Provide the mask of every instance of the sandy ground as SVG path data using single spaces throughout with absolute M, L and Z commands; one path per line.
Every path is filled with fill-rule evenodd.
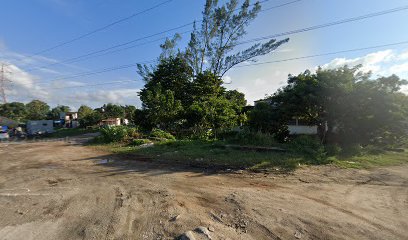
M 150 163 L 148 159 L 123 159 L 83 146 L 77 141 L 68 142 L 55 141 L 49 142 L 0 144 L 0 239 L 175 239 L 184 233 L 192 239 L 380 239 L 408 239 L 408 165 L 366 171 L 338 169 L 332 166 L 304 168 L 287 175 L 240 173 L 218 173 L 179 168 Z

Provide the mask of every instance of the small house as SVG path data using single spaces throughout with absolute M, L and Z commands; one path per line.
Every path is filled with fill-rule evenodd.
M 78 114 L 78 112 L 64 112 L 60 113 L 60 120 L 65 128 L 75 128 L 79 127 Z
M 127 119 L 115 118 L 110 118 L 102 120 L 99 124 L 101 126 L 115 126 L 128 125 L 129 121 Z
M 318 126 L 316 125 L 311 125 L 299 118 L 296 117 L 289 121 L 288 121 L 287 125 L 289 132 L 290 135 L 314 135 L 318 134 Z M 277 104 L 269 99 L 260 99 L 262 100 L 255 101 L 255 105 L 262 102 L 263 103 L 267 103 L 273 107 L 276 107 Z
M 316 125 L 309 125 L 300 119 L 298 118 L 294 118 L 294 119 L 288 122 L 288 129 L 290 134 L 293 135 L 314 135 L 318 134 L 318 126 Z

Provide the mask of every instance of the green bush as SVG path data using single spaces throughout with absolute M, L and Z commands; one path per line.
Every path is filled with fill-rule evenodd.
M 324 164 L 328 163 L 328 160 L 326 152 L 323 144 L 321 144 L 321 143 L 317 137 L 308 136 L 304 135 L 301 135 L 292 140 L 289 144 L 289 148 L 296 154 L 298 154 L 305 158 L 304 159 L 305 163 L 314 164 Z
M 135 146 L 140 146 L 146 144 L 151 143 L 151 141 L 147 139 L 133 139 L 130 144 L 130 145 Z
M 325 149 L 328 156 L 335 156 L 341 153 L 342 149 L 339 145 L 335 144 L 329 144 L 325 146 Z
M 102 141 L 106 143 L 119 142 L 126 142 L 131 140 L 135 138 L 139 138 L 141 135 L 136 128 L 124 126 L 108 126 L 110 127 L 105 127 L 101 129 L 101 133 L 100 140 L 98 141 Z
M 342 146 L 342 150 L 340 154 L 343 156 L 356 156 L 361 155 L 362 151 L 362 147 L 358 144 L 347 144 Z
M 153 129 L 150 134 L 151 139 L 152 138 L 168 140 L 175 140 L 176 138 L 171 134 L 165 131 L 158 129 Z

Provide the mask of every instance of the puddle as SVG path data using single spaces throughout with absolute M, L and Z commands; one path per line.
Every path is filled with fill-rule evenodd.
M 101 159 L 103 160 L 99 160 L 98 163 L 99 164 L 105 164 L 112 163 L 115 161 L 111 159 Z
M 57 169 L 61 167 L 57 165 L 48 164 L 50 165 L 43 166 L 42 169 L 50 170 L 55 169 Z

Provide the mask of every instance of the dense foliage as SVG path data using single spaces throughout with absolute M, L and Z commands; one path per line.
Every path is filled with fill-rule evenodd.
M 10 102 L 12 103 L 8 103 L 0 105 L 0 116 L 4 116 L 19 122 L 25 121 L 27 116 L 27 109 L 25 104 L 24 103 L 16 102 Z
M 273 39 L 263 44 L 258 43 L 242 51 L 234 51 L 239 44 L 239 40 L 246 34 L 246 29 L 262 9 L 259 1 L 251 5 L 249 0 L 245 0 L 240 6 L 238 0 L 230 0 L 220 6 L 219 0 L 207 0 L 205 4 L 200 29 L 195 24 L 189 43 L 185 50 L 176 49 L 177 42 L 181 37 L 177 33 L 172 39 L 168 39 L 161 46 L 163 51 L 156 66 L 138 65 L 138 72 L 147 83 L 139 94 L 143 104 L 143 110 L 139 111 L 136 120 L 142 127 L 150 129 L 154 127 L 160 128 L 168 131 L 191 135 L 202 138 L 216 137 L 218 132 L 230 128 L 242 125 L 246 122 L 247 117 L 243 110 L 246 104 L 244 94 L 235 90 L 227 91 L 223 86 L 222 76 L 235 65 L 254 58 L 271 52 L 289 40 L 277 41 Z
M 23 123 L 29 120 L 60 120 L 60 113 L 68 112 L 72 111 L 69 106 L 59 105 L 51 109 L 48 104 L 39 100 L 34 100 L 26 104 L 18 102 L 13 102 L 0 105 L 0 115 L 14 120 Z M 85 127 L 97 125 L 101 120 L 109 118 L 127 118 L 132 125 L 138 119 L 137 115 L 139 114 L 135 106 L 129 105 L 122 106 L 109 103 L 102 106 L 101 108 L 93 109 L 85 105 L 80 106 L 78 110 L 78 117 L 80 124 L 80 126 Z
M 60 118 L 60 113 L 68 112 L 72 111 L 71 110 L 69 106 L 59 105 L 58 106 L 52 109 L 51 110 L 47 115 L 47 118 L 53 120 L 59 120 Z
M 33 100 L 26 105 L 27 112 L 26 119 L 31 120 L 38 120 L 47 119 L 47 116 L 50 110 L 50 108 L 48 104 L 39 100 Z
M 141 120 L 141 122 L 149 122 L 151 127 L 156 127 L 173 132 L 187 131 L 195 135 L 201 136 L 211 130 L 215 135 L 217 131 L 226 128 L 230 128 L 238 125 L 241 118 L 242 109 L 247 104 L 243 94 L 236 91 L 227 91 L 222 85 L 222 80 L 217 76 L 208 71 L 194 76 L 191 68 L 181 56 L 177 56 L 161 60 L 157 68 L 150 76 L 149 80 L 141 91 L 140 95 L 144 108 L 146 120 Z
M 399 92 L 402 85 L 407 84 L 406 80 L 401 80 L 397 76 L 383 77 L 372 79 L 370 75 L 359 72 L 359 67 L 350 68 L 346 66 L 338 69 L 318 69 L 315 74 L 308 71 L 298 75 L 289 77 L 288 85 L 280 90 L 257 105 L 250 115 L 250 125 L 256 130 L 275 133 L 284 128 L 287 122 L 295 117 L 301 119 L 311 125 L 319 125 L 319 134 L 322 142 L 330 144 L 335 143 L 348 147 L 355 145 L 367 145 L 372 144 L 385 145 L 396 144 L 402 141 L 406 137 L 408 128 L 407 96 Z

